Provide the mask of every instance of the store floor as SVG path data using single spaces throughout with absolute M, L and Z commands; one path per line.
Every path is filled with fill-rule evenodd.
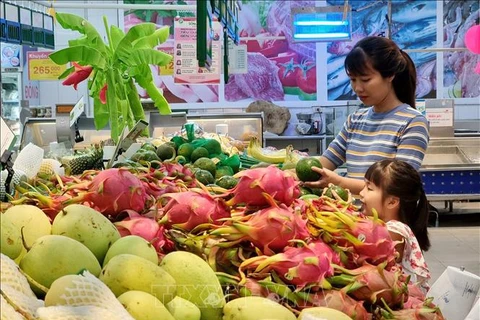
M 431 242 L 431 249 L 425 253 L 426 260 L 431 272 L 432 278 L 429 284 L 433 284 L 438 277 L 443 273 L 447 266 L 462 267 L 466 270 L 475 274 L 480 275 L 480 202 L 476 202 L 465 204 L 454 204 L 454 209 L 452 213 L 440 208 L 440 220 L 439 227 L 429 227 L 429 234 Z

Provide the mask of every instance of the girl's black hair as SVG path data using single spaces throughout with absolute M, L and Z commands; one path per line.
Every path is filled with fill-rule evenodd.
M 410 56 L 399 48 L 396 43 L 387 38 L 376 36 L 370 36 L 358 41 L 346 58 L 344 63 L 345 69 L 348 75 L 366 75 L 369 68 L 373 68 L 381 74 L 383 78 L 394 76 L 392 83 L 397 98 L 404 103 L 408 104 L 415 109 L 415 95 L 417 76 L 415 66 Z
M 422 250 L 427 251 L 430 247 L 430 243 L 427 230 L 429 214 L 429 206 L 419 173 L 407 162 L 395 159 L 388 159 L 379 161 L 370 166 L 365 175 L 365 179 L 380 187 L 383 193 L 383 197 L 391 196 L 398 197 L 400 201 L 399 220 L 409 226 L 417 239 Z

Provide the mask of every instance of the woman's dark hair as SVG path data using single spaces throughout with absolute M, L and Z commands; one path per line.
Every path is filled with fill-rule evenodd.
M 417 239 L 422 250 L 426 251 L 430 248 L 430 243 L 427 230 L 429 214 L 429 206 L 419 173 L 408 163 L 397 159 L 388 159 L 379 161 L 370 166 L 365 175 L 365 179 L 380 187 L 383 193 L 383 197 L 391 196 L 398 197 L 400 201 L 399 220 L 409 226 Z
M 397 98 L 404 103 L 408 104 L 415 109 L 415 98 L 416 82 L 417 78 L 415 66 L 410 56 L 399 48 L 396 43 L 387 38 L 375 36 L 369 36 L 359 41 L 353 48 L 346 57 L 344 66 L 348 75 L 366 75 L 370 67 L 379 72 L 385 78 L 394 76 L 392 83 Z

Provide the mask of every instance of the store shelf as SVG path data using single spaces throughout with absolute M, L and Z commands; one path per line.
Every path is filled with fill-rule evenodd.
M 326 138 L 326 136 L 321 134 L 319 135 L 305 135 L 285 136 L 278 136 L 268 135 L 264 135 L 264 139 L 267 140 L 314 140 L 318 139 L 321 140 Z

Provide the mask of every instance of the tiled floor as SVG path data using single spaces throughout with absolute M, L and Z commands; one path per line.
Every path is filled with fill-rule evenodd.
M 434 283 L 437 278 L 443 273 L 447 266 L 463 267 L 468 271 L 475 274 L 480 275 L 480 227 L 476 226 L 455 227 L 441 227 L 435 228 L 429 228 L 429 235 L 431 243 L 431 247 L 429 251 L 425 252 L 425 257 L 431 273 L 432 277 L 430 281 L 430 285 Z
M 471 201 L 473 202 L 453 202 L 453 212 L 449 212 L 445 207 L 444 203 L 432 203 L 440 212 L 440 223 L 438 228 L 430 227 L 429 231 L 431 246 L 430 250 L 424 253 L 432 275 L 430 286 L 443 272 L 447 266 L 463 267 L 468 271 L 475 274 L 480 275 L 480 202 Z

